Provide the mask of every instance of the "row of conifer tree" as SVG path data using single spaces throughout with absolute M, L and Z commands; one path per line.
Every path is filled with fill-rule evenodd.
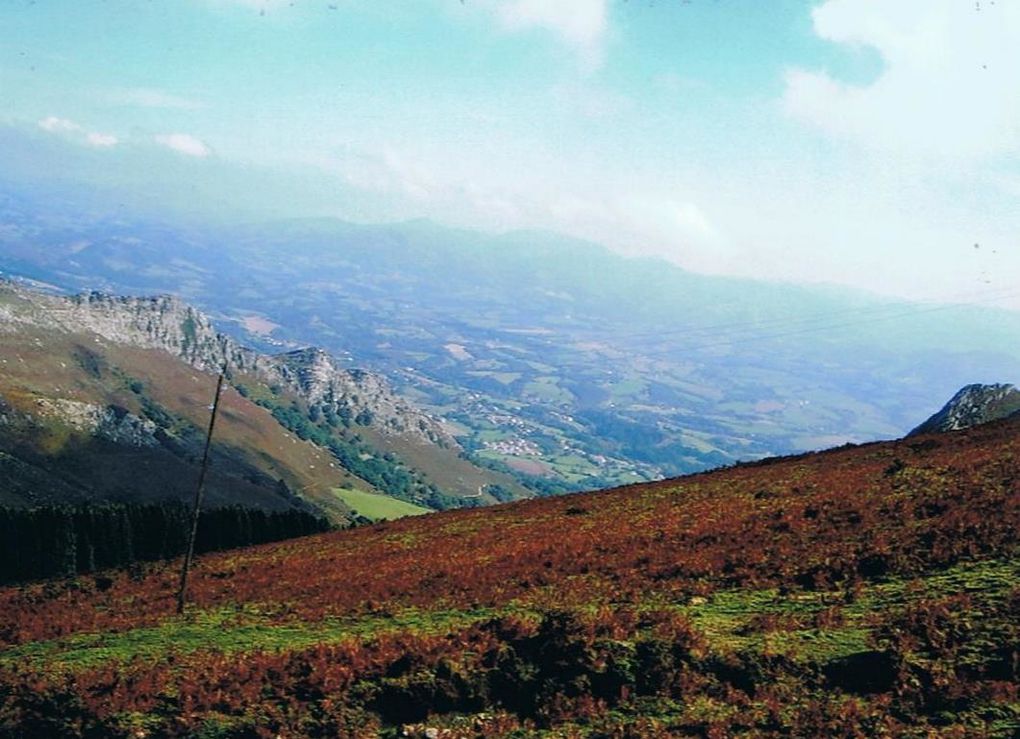
M 172 558 L 185 553 L 190 526 L 191 508 L 182 502 L 168 501 L 155 504 L 94 504 L 21 509 L 0 507 L 0 585 L 54 577 L 68 577 L 103 569 L 121 567 L 139 561 L 149 561 Z M 331 526 L 325 519 L 297 509 L 273 512 L 235 506 L 202 511 L 196 542 L 196 552 L 201 553 L 276 541 L 328 530 Z

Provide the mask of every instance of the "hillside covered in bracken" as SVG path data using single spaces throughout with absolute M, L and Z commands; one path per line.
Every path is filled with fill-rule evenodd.
M 193 603 L 184 618 L 173 616 L 177 563 L 145 565 L 97 576 L 0 590 L 0 736 L 612 736 L 887 736 L 1010 737 L 1020 731 L 1020 586 L 1020 419 L 1010 419 L 950 434 L 930 435 L 744 465 L 662 482 L 408 519 L 199 558 L 194 574 Z

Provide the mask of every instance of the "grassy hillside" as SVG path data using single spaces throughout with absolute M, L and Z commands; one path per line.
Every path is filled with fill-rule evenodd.
M 840 449 L 626 488 L 419 517 L 201 558 L 195 572 L 193 607 L 184 619 L 173 617 L 173 567 L 112 574 L 102 589 L 90 580 L 0 590 L 0 734 L 27 726 L 50 735 L 271 736 L 426 736 L 554 736 L 1015 736 L 1020 727 L 1018 684 L 1020 576 L 1020 421 L 1006 421 L 952 434 Z

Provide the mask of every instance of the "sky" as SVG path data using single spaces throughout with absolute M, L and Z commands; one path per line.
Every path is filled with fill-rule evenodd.
M 328 215 L 366 223 L 428 218 L 444 224 L 494 232 L 538 228 L 596 241 L 624 254 L 660 256 L 693 271 L 775 280 L 839 284 L 912 299 L 965 301 L 1020 309 L 1020 3 L 1015 0 L 291 0 L 4 0 L 0 5 L 0 177 L 146 192 L 159 202 L 243 218 Z

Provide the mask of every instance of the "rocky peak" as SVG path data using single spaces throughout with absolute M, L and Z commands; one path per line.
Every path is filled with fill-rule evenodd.
M 355 419 L 362 425 L 371 425 L 386 433 L 403 435 L 446 446 L 457 446 L 455 441 L 436 420 L 419 411 L 395 394 L 382 376 L 361 370 L 340 367 L 331 355 L 316 346 L 284 353 L 275 357 L 284 377 L 296 387 L 309 404 L 344 417 Z
M 243 371 L 255 371 L 261 363 L 259 355 L 216 331 L 209 317 L 175 296 L 135 297 L 110 296 L 96 291 L 62 299 L 63 309 L 58 308 L 56 312 L 68 328 L 75 330 L 85 329 L 114 342 L 165 350 L 183 359 L 197 368 L 211 371 L 227 365 Z
M 278 362 L 293 374 L 293 378 L 303 390 L 307 398 L 312 402 L 321 402 L 328 393 L 331 383 L 342 370 L 336 365 L 329 353 L 317 347 L 307 347 L 282 354 L 277 356 Z
M 209 317 L 176 296 L 124 297 L 91 292 L 69 297 L 49 296 L 6 283 L 1 288 L 20 297 L 31 310 L 11 311 L 10 320 L 26 321 L 70 332 L 89 332 L 112 342 L 167 351 L 200 370 L 213 372 L 225 367 L 232 372 L 252 374 L 268 384 L 281 386 L 303 398 L 309 405 L 357 419 L 360 425 L 374 427 L 386 434 L 402 435 L 417 441 L 456 447 L 456 443 L 437 421 L 395 394 L 384 378 L 371 372 L 342 368 L 330 354 L 315 346 L 275 356 L 263 355 L 218 332 Z
M 907 435 L 943 432 L 964 429 L 1020 413 L 1020 390 L 1010 384 L 972 384 L 964 387 L 938 412 Z

